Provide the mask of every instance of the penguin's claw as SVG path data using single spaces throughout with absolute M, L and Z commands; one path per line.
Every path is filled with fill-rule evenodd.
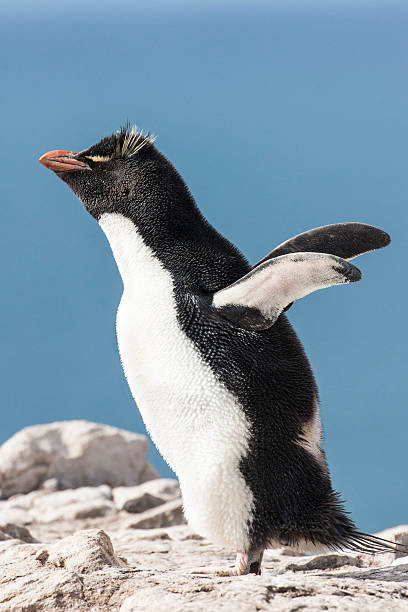
M 221 577 L 242 576 L 250 573 L 260 575 L 261 573 L 261 566 L 263 554 L 263 551 L 255 553 L 257 554 L 252 554 L 240 552 L 237 553 L 236 561 L 234 567 L 230 568 L 199 568 L 191 571 L 192 574 L 211 575 L 215 575 Z
M 215 576 L 222 577 L 235 576 L 239 575 L 237 572 L 235 567 L 229 568 L 217 568 L 198 568 L 190 571 L 189 573 L 194 574 L 200 575 Z
M 203 575 L 210 576 L 225 577 L 240 576 L 252 573 L 257 575 L 261 575 L 261 571 L 260 566 L 256 571 L 250 572 L 247 568 L 243 569 L 233 567 L 231 568 L 198 568 L 190 571 L 189 574 Z

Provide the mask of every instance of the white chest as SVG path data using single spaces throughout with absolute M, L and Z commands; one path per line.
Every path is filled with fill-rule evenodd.
M 99 223 L 108 237 L 124 282 L 124 291 L 117 315 L 117 332 L 120 355 L 127 380 L 151 437 L 164 457 L 180 479 L 186 515 L 196 530 L 214 541 L 243 550 L 246 542 L 248 521 L 253 498 L 239 470 L 239 462 L 248 449 L 249 428 L 242 409 L 232 394 L 218 381 L 210 368 L 203 360 L 193 344 L 180 328 L 177 321 L 172 278 L 146 245 L 130 220 L 118 214 L 104 214 Z

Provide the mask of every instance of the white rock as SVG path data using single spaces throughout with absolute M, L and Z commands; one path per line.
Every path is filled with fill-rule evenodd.
M 391 565 L 394 561 L 407 555 L 408 555 L 408 525 L 400 525 L 374 534 L 379 537 L 401 545 L 397 551 L 374 555 L 364 555 L 368 565 L 372 567 L 380 567 L 384 565 Z
M 168 478 L 164 479 L 157 479 L 146 482 L 138 486 L 130 487 L 117 487 L 112 490 L 113 498 L 115 504 L 118 510 L 125 510 L 128 512 L 142 512 L 150 508 L 154 507 L 163 503 L 180 497 L 180 488 L 177 480 Z
M 38 553 L 36 558 L 43 564 L 51 564 L 56 567 L 82 573 L 90 573 L 103 569 L 107 566 L 126 567 L 126 562 L 122 559 L 116 556 L 110 538 L 103 530 L 91 529 L 79 531 L 42 550 Z
M 69 520 L 100 517 L 108 514 L 112 514 L 116 512 L 116 508 L 111 500 L 110 488 L 106 485 L 98 487 L 82 487 L 78 489 L 56 492 L 40 498 L 32 510 L 37 522 L 42 522 L 46 523 L 58 520 Z
M 35 519 L 32 513 L 23 509 L 16 507 L 12 508 L 7 506 L 5 502 L 0 502 L 0 523 L 14 523 L 22 525 L 28 525 L 32 523 Z
M 0 502 L 0 508 L 19 509 L 29 511 L 31 511 L 33 507 L 39 504 L 44 497 L 49 495 L 50 491 L 41 489 L 37 491 L 33 491 L 27 494 L 20 494 L 14 495 L 8 499 Z
M 334 569 L 347 566 L 363 567 L 363 560 L 358 555 L 350 555 L 339 553 L 332 553 L 328 554 L 317 555 L 304 561 L 297 563 L 287 564 L 286 569 L 292 571 L 308 571 L 317 570 Z
M 9 522 L 29 524 L 35 521 L 39 523 L 46 523 L 59 520 L 69 520 L 99 517 L 116 512 L 116 508 L 111 500 L 112 496 L 110 486 L 102 485 L 98 487 L 83 487 L 63 491 L 51 492 L 43 489 L 24 495 L 14 496 L 8 500 L 0 503 L 0 522 Z
M 291 571 L 287 569 L 288 558 L 275 549 L 265 555 L 262 576 L 220 577 L 211 572 L 203 576 L 190 573 L 195 567 L 231 567 L 235 561 L 233 551 L 225 551 L 205 541 L 185 539 L 191 531 L 187 526 L 169 527 L 164 530 L 147 530 L 123 529 L 123 515 L 118 515 L 113 522 L 110 516 L 92 520 L 99 528 L 76 531 L 81 521 L 62 521 L 58 530 L 52 533 L 50 524 L 41 523 L 29 528 L 33 534 L 44 542 L 51 536 L 55 540 L 72 531 L 77 532 L 47 545 L 41 542 L 25 543 L 24 539 L 31 539 L 27 532 L 15 526 L 2 526 L 11 537 L 23 538 L 0 541 L 0 612 L 19 610 L 49 612 L 66 610 L 102 612 L 106 610 L 126 612 L 208 612 L 246 612 L 254 610 L 280 612 L 335 610 L 351 612 L 406 612 L 408 596 L 407 585 L 408 565 L 402 557 L 391 566 L 371 567 L 366 564 L 366 555 L 361 555 L 362 567 L 354 565 L 355 556 L 339 555 L 318 555 L 306 560 L 307 566 Z M 115 546 L 114 551 L 105 530 L 109 531 Z M 300 566 L 299 557 L 293 557 L 292 562 Z
M 406 566 L 406 570 L 408 574 L 408 556 L 401 556 L 397 558 L 392 562 L 393 567 L 394 566 L 398 566 L 402 565 Z
M 182 503 L 181 499 L 175 499 L 136 515 L 135 520 L 125 526 L 128 528 L 139 529 L 154 529 L 162 527 L 166 527 L 185 524 L 186 520 L 183 513 Z
M 41 486 L 42 489 L 53 492 L 59 490 L 59 483 L 57 479 L 55 478 L 50 478 L 42 483 Z
M 0 497 L 4 499 L 19 493 L 25 493 L 38 489 L 42 484 L 51 479 L 56 479 L 59 489 L 76 488 L 82 486 L 107 484 L 111 486 L 131 486 L 159 476 L 146 460 L 148 442 L 144 436 L 110 426 L 80 420 L 53 423 L 28 427 L 15 434 L 0 447 Z M 52 487 L 57 486 L 54 480 Z
M 408 553 L 408 525 L 400 525 L 395 527 L 387 529 L 374 535 L 391 541 L 401 545 L 405 547 L 405 551 L 401 550 L 394 553 L 391 553 L 395 559 L 406 556 Z
M 153 466 L 147 461 L 145 461 L 144 465 L 141 470 L 139 476 L 139 483 L 143 483 L 155 479 L 159 478 L 159 474 Z M 125 486 L 132 486 L 133 482 L 132 484 Z
M 0 524 L 0 540 L 8 540 L 12 539 L 19 540 L 26 543 L 36 543 L 39 541 L 32 536 L 28 529 L 22 526 L 11 523 L 5 524 Z

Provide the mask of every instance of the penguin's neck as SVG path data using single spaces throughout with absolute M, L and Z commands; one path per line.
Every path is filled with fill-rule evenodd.
M 134 287 L 136 282 L 140 282 L 139 290 L 143 291 L 146 284 L 152 284 L 153 279 L 149 273 L 152 269 L 162 267 L 160 261 L 155 257 L 153 252 L 145 243 L 135 224 L 130 219 L 119 213 L 104 213 L 99 220 L 99 224 L 108 239 L 124 285 L 124 289 L 128 290 Z
M 233 282 L 248 272 L 249 266 L 245 259 L 234 246 L 206 222 L 199 214 L 194 221 L 172 224 L 166 219 L 162 219 L 160 223 L 155 219 L 144 220 L 137 223 L 127 216 L 120 213 L 105 213 L 99 218 L 99 223 L 108 239 L 126 290 L 137 278 L 144 283 L 151 281 L 146 277 L 146 271 L 151 268 L 152 261 L 166 271 L 173 280 L 180 280 L 193 291 L 199 288 L 205 291 L 215 291 Z

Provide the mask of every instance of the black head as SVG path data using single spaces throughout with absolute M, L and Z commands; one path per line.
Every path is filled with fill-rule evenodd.
M 39 158 L 42 164 L 55 172 L 73 191 L 82 202 L 90 214 L 98 220 L 105 213 L 117 212 L 129 217 L 136 221 L 140 215 L 156 215 L 171 208 L 174 214 L 178 205 L 189 208 L 193 202 L 187 188 L 179 175 L 165 157 L 160 154 L 154 146 L 154 138 L 148 134 L 144 134 L 136 128 L 126 126 L 117 132 L 103 139 L 97 144 L 79 153 L 61 150 L 51 151 Z
M 218 289 L 248 272 L 248 264 L 239 252 L 206 221 L 199 211 L 185 183 L 173 166 L 154 146 L 152 137 L 143 134 L 135 128 L 126 127 L 104 139 L 97 144 L 79 153 L 62 150 L 51 151 L 40 158 L 41 163 L 56 173 L 73 191 L 82 202 L 89 213 L 98 221 L 106 213 L 118 213 L 130 219 L 137 228 L 146 243 L 169 269 L 178 275 L 182 274 L 211 289 Z

